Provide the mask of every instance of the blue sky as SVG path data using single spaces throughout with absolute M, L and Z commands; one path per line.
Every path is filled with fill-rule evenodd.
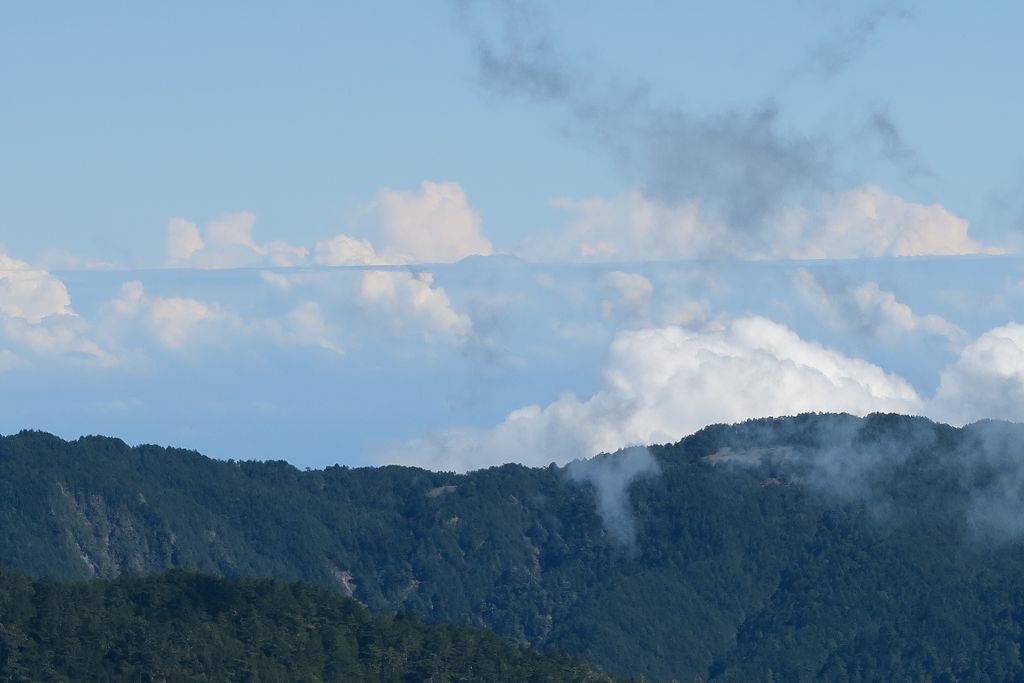
M 990 3 L 982 12 L 959 3 L 607 3 L 304 3 L 296 9 L 269 3 L 82 4 L 41 2 L 0 7 L 0 186 L 0 409 L 0 432 L 42 427 L 68 437 L 97 432 L 196 448 L 218 457 L 283 458 L 304 466 L 398 462 L 465 469 L 510 459 L 546 465 L 637 442 L 674 440 L 704 423 L 807 410 L 900 410 L 960 423 L 988 416 L 1024 420 L 1024 330 L 1021 319 L 1024 152 L 1017 134 L 1024 98 L 1013 86 L 1024 64 L 1018 32 L 1024 13 L 1017 3 Z

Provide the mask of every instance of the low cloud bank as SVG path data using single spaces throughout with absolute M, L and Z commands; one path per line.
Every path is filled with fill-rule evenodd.
M 418 465 L 434 469 L 465 471 L 508 462 L 537 466 L 566 463 L 598 453 L 614 451 L 625 444 L 671 443 L 709 424 L 734 423 L 753 418 L 820 412 L 847 413 L 860 416 L 875 412 L 927 415 L 958 425 L 990 417 L 1024 421 L 1024 326 L 1013 324 L 991 330 L 965 346 L 957 358 L 942 371 L 940 386 L 932 398 L 921 397 L 908 381 L 873 364 L 804 339 L 785 326 L 762 317 L 753 316 L 715 322 L 698 329 L 670 326 L 620 332 L 612 342 L 600 389 L 586 399 L 568 393 L 546 406 L 529 405 L 510 412 L 502 422 L 490 429 L 448 429 L 378 452 L 379 461 Z
M 524 249 L 525 255 L 539 260 L 600 261 L 665 261 L 722 257 L 749 260 L 778 259 L 844 259 L 1002 253 L 1000 249 L 984 245 L 971 237 L 968 222 L 941 206 L 915 204 L 872 184 L 822 196 L 817 204 L 794 203 L 786 207 L 778 219 L 761 227 L 759 240 L 734 225 L 714 218 L 699 200 L 667 203 L 634 191 L 611 197 L 557 198 L 552 205 L 568 213 L 569 221 L 563 230 L 529 236 Z
M 776 420 L 758 420 L 740 424 L 729 430 L 718 450 L 705 459 L 715 467 L 753 469 L 773 485 L 801 484 L 837 502 L 861 504 L 876 520 L 897 524 L 915 523 L 937 516 L 941 522 L 958 524 L 969 539 L 1003 541 L 1024 537 L 1024 425 L 988 420 L 973 423 L 959 430 L 921 418 L 876 413 L 862 420 L 848 415 L 803 416 Z
M 761 317 L 746 317 L 698 330 L 674 326 L 622 332 L 613 340 L 601 390 L 585 400 L 568 393 L 547 406 L 529 405 L 514 411 L 493 429 L 457 429 L 440 432 L 379 454 L 382 461 L 407 463 L 437 469 L 471 470 L 511 461 L 531 465 L 561 464 L 602 452 L 611 452 L 628 443 L 669 443 L 708 424 L 739 421 L 750 417 L 820 411 L 864 414 L 878 410 L 918 414 L 925 404 L 908 382 L 874 365 L 803 339 L 787 327 Z
M 179 267 L 220 268 L 265 266 L 282 267 L 310 265 L 399 265 L 429 263 L 451 263 L 471 255 L 489 255 L 493 251 L 491 243 L 482 233 L 480 216 L 470 205 L 464 190 L 458 183 L 423 181 L 417 191 L 406 191 L 384 188 L 357 212 L 354 223 L 361 235 L 338 234 L 309 247 L 278 241 L 259 242 L 254 235 L 256 216 L 250 212 L 230 213 L 208 221 L 203 227 L 188 219 L 177 217 L 168 222 L 166 234 L 166 265 Z
M 596 496 L 597 507 L 606 531 L 614 542 L 628 549 L 634 548 L 636 533 L 636 522 L 630 507 L 629 490 L 632 484 L 639 479 L 656 476 L 660 473 L 660 466 L 646 447 L 632 447 L 612 455 L 600 456 L 586 460 L 578 460 L 570 463 L 566 469 L 568 478 L 575 483 L 592 485 Z

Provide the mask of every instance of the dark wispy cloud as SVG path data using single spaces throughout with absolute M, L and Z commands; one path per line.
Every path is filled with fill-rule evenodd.
M 868 115 L 865 127 L 865 133 L 876 141 L 884 158 L 892 164 L 902 169 L 912 177 L 924 177 L 932 175 L 930 171 L 921 160 L 918 152 L 907 144 L 901 131 L 888 111 L 881 108 L 875 108 Z
M 769 105 L 749 112 L 730 111 L 710 118 L 696 118 L 680 110 L 649 111 L 639 133 L 644 148 L 639 163 L 645 164 L 645 189 L 649 195 L 666 202 L 676 202 L 696 197 L 716 208 L 731 227 L 755 232 L 766 220 L 776 217 L 781 207 L 807 189 L 824 189 L 831 171 L 830 149 L 823 140 L 783 134 L 779 129 L 777 109 Z
M 793 273 L 792 280 L 798 297 L 824 322 L 832 328 L 860 336 L 893 341 L 904 339 L 906 335 L 928 335 L 944 338 L 952 348 L 959 348 L 966 338 L 965 330 L 935 314 L 919 315 L 892 293 L 870 280 L 853 286 L 835 278 L 819 280 L 808 270 L 802 269 Z
M 1015 169 L 1011 173 L 1006 182 L 991 190 L 987 199 L 987 224 L 999 226 L 1005 230 L 1003 241 L 1013 251 L 1019 251 L 1024 249 L 1024 157 L 1017 160 Z
M 726 222 L 734 229 L 744 231 L 752 238 L 789 203 L 809 191 L 826 188 L 832 173 L 831 147 L 826 140 L 803 134 L 788 134 L 782 130 L 776 106 L 770 102 L 745 110 L 731 110 L 703 117 L 677 107 L 660 106 L 654 102 L 644 81 L 622 83 L 583 67 L 562 52 L 547 29 L 542 15 L 533 5 L 509 1 L 487 4 L 487 12 L 476 11 L 477 5 L 464 2 L 457 5 L 475 52 L 480 84 L 493 92 L 522 97 L 556 107 L 569 116 L 569 130 L 594 142 L 652 199 L 670 204 L 698 199 L 706 216 Z
M 572 73 L 572 65 L 559 53 L 545 29 L 541 15 L 527 4 L 503 0 L 493 4 L 502 15 L 503 19 L 496 35 L 486 36 L 473 21 L 473 3 L 463 2 L 458 4 L 466 26 L 473 27 L 474 45 L 481 83 L 490 88 L 516 95 L 522 94 L 542 101 L 571 101 L 575 96 L 579 75 Z
M 905 19 L 910 16 L 909 10 L 896 4 L 886 4 L 878 7 L 862 15 L 808 50 L 804 61 L 796 71 L 796 75 L 810 75 L 823 80 L 828 80 L 837 76 L 850 66 L 866 49 L 884 24 L 894 20 Z

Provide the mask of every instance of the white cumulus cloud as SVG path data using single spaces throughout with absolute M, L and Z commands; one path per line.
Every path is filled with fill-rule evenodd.
M 418 192 L 406 192 L 390 189 L 382 189 L 364 210 L 364 216 L 377 236 L 388 263 L 432 263 L 453 262 L 471 255 L 487 255 L 492 253 L 492 244 L 482 235 L 480 216 L 469 204 L 464 191 L 457 183 L 423 181 Z
M 620 271 L 613 271 L 606 274 L 603 282 L 614 290 L 616 297 L 602 300 L 601 305 L 602 313 L 607 320 L 618 316 L 631 317 L 641 317 L 645 315 L 654 291 L 654 286 L 648 278 L 640 274 Z
M 985 332 L 965 347 L 957 360 L 942 371 L 938 389 L 930 407 L 930 414 L 957 425 L 984 418 L 991 418 L 1024 421 L 1024 324 L 1011 323 Z
M 666 204 L 653 201 L 638 192 L 629 192 L 612 198 L 594 197 L 579 199 L 564 197 L 552 201 L 554 207 L 565 211 L 573 216 L 566 228 L 559 233 L 534 235 L 527 239 L 524 249 L 524 256 L 540 260 L 593 261 L 654 261 L 684 259 L 707 255 L 710 250 L 729 250 L 732 237 L 726 226 L 705 221 L 696 202 Z
M 167 229 L 167 265 L 207 268 L 224 268 L 268 265 L 281 267 L 301 265 L 308 261 L 309 252 L 307 248 L 280 241 L 257 243 L 252 234 L 255 224 L 255 215 L 250 212 L 238 212 L 225 215 L 206 223 L 202 233 L 195 223 L 179 218 L 174 218 L 169 221 Z
M 370 268 L 356 272 L 261 272 L 260 277 L 265 284 L 279 291 L 291 291 L 294 296 L 307 295 L 311 300 L 300 309 L 306 312 L 295 320 L 303 319 L 309 328 L 313 327 L 313 306 L 322 326 L 328 326 L 319 304 L 325 304 L 335 322 L 343 320 L 347 329 L 354 330 L 369 324 L 375 332 L 420 336 L 427 341 L 462 345 L 474 336 L 472 318 L 456 309 L 444 288 L 437 284 L 430 272 Z M 325 342 L 317 345 L 327 348 L 333 347 Z
M 193 298 L 174 296 L 168 297 L 148 295 L 142 282 L 132 281 L 123 284 L 119 296 L 108 304 L 108 310 L 116 320 L 132 322 L 138 324 L 156 339 L 163 348 L 182 353 L 197 344 L 225 345 L 235 343 L 242 338 L 263 338 L 285 344 L 317 347 L 341 354 L 341 348 L 324 318 L 319 304 L 313 300 L 297 304 L 285 315 L 279 318 L 269 317 L 247 320 L 238 314 L 220 306 Z
M 962 328 L 935 314 L 920 315 L 915 313 L 910 306 L 898 300 L 893 292 L 882 289 L 877 283 L 869 281 L 854 287 L 825 288 L 807 269 L 801 269 L 793 274 L 793 282 L 799 295 L 813 312 L 827 324 L 835 329 L 875 337 L 895 340 L 909 333 L 920 333 L 945 338 L 951 346 L 958 347 L 967 335 Z
M 311 263 L 329 266 L 353 265 L 362 266 L 453 262 L 471 255 L 489 255 L 494 251 L 491 243 L 482 233 L 480 216 L 470 205 L 462 187 L 456 183 L 423 181 L 417 191 L 410 192 L 387 188 L 379 190 L 373 199 L 361 208 L 356 222 L 369 234 L 369 238 L 342 233 L 315 243 L 312 249 L 282 241 L 257 242 L 253 236 L 256 216 L 250 212 L 231 213 L 209 221 L 200 229 L 196 223 L 182 218 L 173 218 L 168 222 L 166 237 L 166 265 L 211 268 L 258 266 L 288 267 Z
M 358 298 L 359 303 L 368 311 L 385 317 L 397 328 L 419 327 L 427 339 L 435 341 L 465 342 L 473 332 L 472 321 L 468 316 L 455 310 L 445 290 L 434 284 L 432 276 L 428 273 L 417 273 L 386 271 L 369 271 L 363 273 Z
M 674 326 L 622 332 L 613 340 L 601 389 L 585 400 L 568 393 L 547 406 L 530 405 L 514 411 L 493 429 L 460 429 L 444 431 L 386 452 L 384 459 L 440 469 L 469 470 L 505 462 L 519 462 L 530 465 L 565 462 L 628 445 L 674 441 L 708 424 L 811 411 L 844 411 L 860 415 L 879 410 L 919 414 L 924 403 L 908 382 L 874 365 L 801 338 L 787 327 L 761 317 L 744 317 L 710 329 L 695 330 Z
M 338 354 L 342 354 L 342 348 L 335 339 L 335 335 L 325 319 L 319 303 L 312 301 L 307 301 L 299 304 L 289 311 L 282 322 L 272 320 L 264 323 L 281 341 L 302 346 L 313 346 Z
M 173 265 L 187 263 L 195 253 L 203 249 L 204 245 L 199 229 L 196 224 L 181 218 L 173 218 L 168 222 L 166 239 L 167 253 L 167 263 Z
M 189 338 L 194 335 L 198 327 L 203 324 L 227 320 L 227 315 L 196 299 L 183 297 L 155 298 L 151 303 L 147 318 L 147 324 L 164 346 L 168 348 L 178 350 L 182 349 Z
M 213 339 L 219 338 L 226 329 L 239 328 L 241 324 L 239 317 L 217 307 L 190 297 L 152 297 L 146 294 L 143 283 L 138 281 L 123 283 L 119 296 L 111 302 L 110 309 L 115 315 L 125 319 L 138 319 L 163 347 L 175 351 L 181 351 L 201 333 L 205 332 L 205 337 Z
M 87 321 L 77 316 L 50 316 L 34 324 L 22 318 L 0 317 L 0 337 L 18 351 L 7 351 L 8 361 L 15 356 L 46 358 L 59 358 L 101 367 L 110 367 L 117 364 L 118 358 L 116 352 L 96 339 L 95 332 Z
M 88 322 L 73 311 L 69 291 L 62 281 L 44 269 L 12 257 L 0 250 L 0 343 L 9 348 L 0 348 L 0 372 L 24 364 L 28 358 L 52 359 L 57 358 L 101 366 L 116 365 L 117 356 L 110 346 L 97 341 L 96 332 Z
M 329 239 L 316 243 L 313 252 L 313 259 L 316 264 L 336 266 L 341 265 L 389 265 L 387 258 L 378 254 L 373 245 L 367 240 L 343 234 L 339 234 Z
M 18 318 L 34 324 L 49 316 L 62 315 L 72 315 L 70 294 L 62 281 L 45 270 L 33 266 L 28 263 L 14 258 L 0 249 L 0 313 L 14 318 Z
M 857 257 L 955 255 L 986 253 L 998 253 L 998 250 L 985 247 L 970 236 L 968 222 L 938 204 L 924 205 L 910 202 L 872 184 L 830 197 L 819 228 L 805 227 L 804 232 L 812 238 L 804 249 L 796 249 L 794 256 L 811 258 L 853 258 Z
M 539 260 L 597 261 L 656 261 L 710 258 L 765 259 L 851 259 L 863 257 L 957 255 L 1000 252 L 983 245 L 970 236 L 968 222 L 938 204 L 928 205 L 913 203 L 871 184 L 822 197 L 819 206 L 792 205 L 776 220 L 755 230 L 734 228 L 702 211 L 699 200 L 663 203 L 636 191 L 612 197 L 558 198 L 552 204 L 572 215 L 568 225 L 560 232 L 532 236 L 526 240 L 523 254 Z

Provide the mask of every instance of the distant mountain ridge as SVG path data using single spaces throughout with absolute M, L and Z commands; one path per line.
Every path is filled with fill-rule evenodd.
M 301 471 L 283 462 L 221 462 L 187 451 L 147 446 L 130 448 L 116 438 L 86 437 L 70 443 L 37 431 L 0 438 L 0 563 L 34 574 L 66 578 L 106 577 L 179 568 L 239 576 L 264 576 L 329 585 L 379 611 L 411 610 L 433 619 L 488 627 L 517 641 L 580 654 L 617 675 L 644 675 L 652 679 L 782 680 L 910 678 L 961 680 L 1024 680 L 1024 550 L 1017 518 L 1024 519 L 1024 426 L 988 422 L 959 429 L 904 415 L 804 415 L 709 427 L 678 442 L 648 449 L 656 468 L 623 480 L 625 452 L 583 462 L 593 476 L 572 477 L 569 468 L 506 466 L 460 475 L 402 467 Z M 628 534 L 615 533 L 608 515 L 628 515 Z

